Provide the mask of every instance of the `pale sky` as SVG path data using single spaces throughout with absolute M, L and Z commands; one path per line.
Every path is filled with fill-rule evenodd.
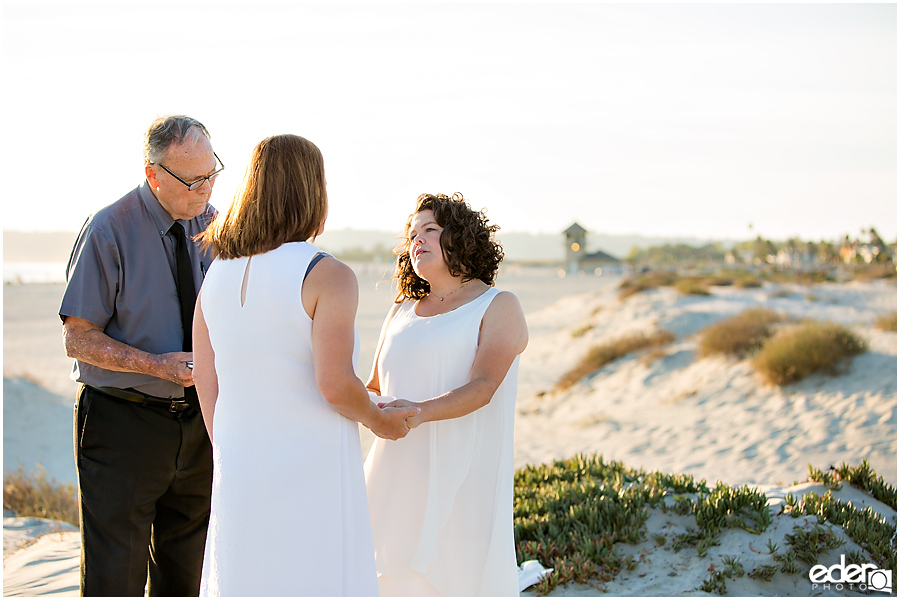
M 204 122 L 226 167 L 211 200 L 220 210 L 228 206 L 255 143 L 272 134 L 295 133 L 315 142 L 324 153 L 330 203 L 329 228 L 400 230 L 419 193 L 460 193 L 505 231 L 559 233 L 575 220 L 594 233 L 741 239 L 752 237 L 834 239 L 874 225 L 887 241 L 897 236 L 897 16 L 895 4 L 375 4 L 322 4 L 239 2 L 185 2 L 46 3 L 29 0 L 3 2 L 3 82 L 6 119 L 3 130 L 3 230 L 77 230 L 90 212 L 119 198 L 143 180 L 141 145 L 146 126 L 158 115 L 183 112 Z

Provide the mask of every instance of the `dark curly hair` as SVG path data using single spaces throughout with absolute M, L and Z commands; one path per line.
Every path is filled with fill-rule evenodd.
M 410 256 L 410 244 L 408 236 L 413 216 L 425 210 L 432 210 L 438 225 L 443 228 L 440 239 L 443 256 L 452 276 L 462 276 L 464 281 L 478 279 L 492 286 L 504 255 L 502 247 L 493 237 L 499 226 L 488 224 L 484 211 L 474 211 L 459 192 L 450 197 L 442 194 L 422 194 L 417 198 L 415 211 L 409 216 L 404 231 L 403 242 L 394 250 L 398 257 L 394 278 L 398 281 L 399 294 L 395 302 L 399 303 L 405 298 L 420 300 L 426 297 L 430 291 L 430 284 L 415 273 Z

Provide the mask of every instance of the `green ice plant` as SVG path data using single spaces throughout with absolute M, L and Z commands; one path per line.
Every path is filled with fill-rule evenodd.
M 515 501 L 514 527 L 518 562 L 534 559 L 554 569 L 535 589 L 544 595 L 559 585 L 577 581 L 602 589 L 603 583 L 612 580 L 621 570 L 635 567 L 639 561 L 616 548 L 621 544 L 634 544 L 649 538 L 665 544 L 665 537 L 645 530 L 651 508 L 694 516 L 697 527 L 676 538 L 671 546 L 676 552 L 692 547 L 703 557 L 725 529 L 738 528 L 757 534 L 769 528 L 773 519 L 764 494 L 749 486 L 732 487 L 720 482 L 712 487 L 685 474 L 669 474 L 630 468 L 618 461 L 606 461 L 599 455 L 577 455 L 569 459 L 540 465 L 530 465 L 516 471 L 514 487 Z M 822 497 L 810 493 L 799 499 L 789 494 L 784 501 L 787 515 L 817 514 L 822 530 L 796 531 L 785 538 L 787 551 L 777 555 L 778 545 L 769 540 L 769 552 L 776 564 L 756 567 L 747 576 L 770 581 L 777 571 L 800 574 L 811 550 L 797 551 L 804 543 L 817 553 L 837 539 L 826 525 L 839 526 L 868 553 L 880 568 L 894 569 L 897 554 L 892 545 L 894 529 L 870 509 L 862 510 L 835 500 L 829 493 Z M 852 481 L 874 494 L 894 493 L 866 464 L 838 469 L 842 480 Z M 729 556 L 702 585 L 715 590 L 724 589 L 725 580 L 743 576 L 743 567 Z

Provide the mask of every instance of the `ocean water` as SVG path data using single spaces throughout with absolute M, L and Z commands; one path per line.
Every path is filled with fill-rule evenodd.
M 60 262 L 3 262 L 3 284 L 22 284 L 29 283 L 64 283 L 66 279 L 66 263 Z

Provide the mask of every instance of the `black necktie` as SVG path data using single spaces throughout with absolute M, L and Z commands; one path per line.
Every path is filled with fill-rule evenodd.
M 196 297 L 191 262 L 187 247 L 185 232 L 183 227 L 180 223 L 176 222 L 171 226 L 170 231 L 175 237 L 176 279 L 181 312 L 181 319 L 183 327 L 183 340 L 182 351 L 187 352 L 192 352 L 192 322 Z M 195 388 L 191 386 L 185 388 L 185 400 L 199 410 L 199 405 Z

